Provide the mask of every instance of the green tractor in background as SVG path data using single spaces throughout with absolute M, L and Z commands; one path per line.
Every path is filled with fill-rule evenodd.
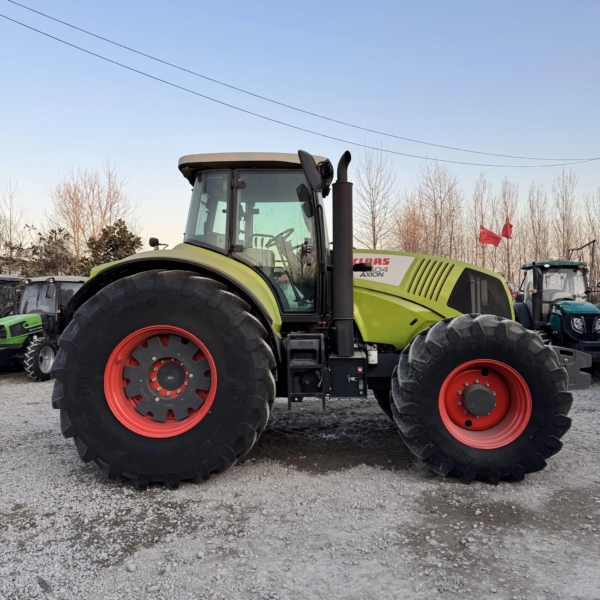
M 21 277 L 0 274 L 0 318 L 2 318 L 13 314 L 18 305 L 21 280 Z
M 85 282 L 86 277 L 68 276 L 57 276 L 53 277 L 37 277 L 24 280 L 17 309 L 9 316 L 0 319 L 0 366 L 6 366 L 16 361 L 21 362 L 29 378 L 36 381 L 45 381 L 51 377 L 51 370 L 57 351 L 57 342 L 69 319 L 68 303 Z
M 589 357 L 573 351 L 571 362 L 563 363 L 559 350 L 513 320 L 512 298 L 503 277 L 490 271 L 450 259 L 400 252 L 353 250 L 352 186 L 347 177 L 350 155 L 347 151 L 338 163 L 336 184 L 331 161 L 300 151 L 298 155 L 271 153 L 201 154 L 181 157 L 178 168 L 193 188 L 184 241 L 171 249 L 145 252 L 98 267 L 68 305 L 75 315 L 61 337 L 53 372 L 56 380 L 51 404 L 59 410 L 62 434 L 73 441 L 82 460 L 95 462 L 107 479 L 125 478 L 141 489 L 155 482 L 175 489 L 182 481 L 202 481 L 231 467 L 250 451 L 267 424 L 276 395 L 288 397 L 288 408 L 308 397 L 365 399 L 370 388 L 397 425 L 404 443 L 434 472 L 466 482 L 516 480 L 545 467 L 547 459 L 561 449 L 561 438 L 570 426 L 571 389 L 589 387 L 589 375 L 580 373 Z M 333 191 L 333 251 L 329 243 L 323 198 Z
M 587 300 L 592 291 L 587 282 L 587 262 L 563 260 L 542 260 L 525 264 L 521 267 L 526 273 L 514 306 L 517 320 L 527 329 L 538 331 L 554 345 L 583 352 L 590 356 L 594 366 L 600 365 L 600 308 Z

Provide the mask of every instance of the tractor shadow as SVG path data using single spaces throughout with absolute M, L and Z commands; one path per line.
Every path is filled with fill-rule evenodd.
M 364 400 L 346 399 L 329 400 L 323 412 L 320 400 L 306 399 L 301 403 L 294 403 L 290 412 L 287 407 L 287 400 L 276 399 L 268 425 L 253 449 L 242 462 L 251 461 L 273 460 L 302 471 L 318 474 L 340 471 L 362 465 L 373 466 L 392 471 L 411 471 L 417 469 L 420 477 L 428 477 L 430 472 L 411 454 L 402 441 L 396 427 L 382 411 L 373 398 Z

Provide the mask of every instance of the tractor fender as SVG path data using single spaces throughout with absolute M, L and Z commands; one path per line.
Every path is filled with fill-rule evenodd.
M 90 278 L 71 299 L 67 307 L 69 314 L 69 320 L 84 303 L 106 286 L 120 279 L 139 273 L 151 270 L 176 270 L 195 271 L 198 275 L 211 278 L 221 282 L 247 302 L 251 307 L 251 312 L 265 327 L 269 335 L 269 341 L 280 365 L 281 363 L 281 339 L 279 334 L 281 327 L 281 319 L 277 303 L 268 285 L 246 266 L 236 261 L 222 257 L 226 263 L 221 267 L 175 257 L 165 256 L 161 251 L 161 256 L 153 257 L 159 252 L 147 252 L 146 256 L 140 255 L 110 264 L 98 272 L 94 270 Z M 237 270 L 248 270 L 253 277 L 261 280 L 254 291 L 239 281 Z M 226 271 L 223 266 L 229 267 Z

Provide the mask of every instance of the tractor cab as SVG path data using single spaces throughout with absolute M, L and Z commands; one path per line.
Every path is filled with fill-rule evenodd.
M 49 335 L 57 335 L 58 330 L 64 329 L 63 322 L 66 318 L 66 309 L 68 302 L 83 284 L 86 278 L 74 276 L 58 276 L 54 277 L 36 277 L 25 280 L 17 312 L 21 315 L 39 314 Z
M 55 277 L 39 277 L 24 279 L 22 288 L 16 309 L 8 315 L 0 319 L 0 366 L 5 366 L 13 362 L 21 362 L 30 378 L 38 381 L 48 379 L 56 351 L 58 339 L 65 327 L 71 314 L 67 306 L 70 300 L 86 281 L 86 277 L 72 276 L 57 276 Z
M 600 362 L 600 309 L 588 301 L 588 296 L 591 292 L 587 279 L 587 263 L 579 261 L 549 260 L 527 263 L 522 266 L 525 276 L 515 306 L 515 312 L 519 321 L 529 329 L 535 329 L 546 333 L 554 344 L 583 351 L 591 355 L 594 362 Z
M 14 313 L 19 301 L 19 292 L 21 280 L 19 277 L 6 275 L 0 275 L 0 318 L 14 314 Z
M 268 284 L 274 293 L 283 315 L 299 315 L 303 319 L 309 314 L 317 314 L 322 304 L 319 266 L 329 253 L 326 230 L 323 223 L 323 195 L 328 195 L 328 188 L 316 194 L 311 188 L 296 154 L 238 153 L 229 155 L 194 155 L 182 157 L 178 167 L 193 186 L 192 198 L 183 242 L 230 256 L 257 271 Z M 316 157 L 318 167 L 330 185 L 333 174 L 331 163 L 326 158 Z

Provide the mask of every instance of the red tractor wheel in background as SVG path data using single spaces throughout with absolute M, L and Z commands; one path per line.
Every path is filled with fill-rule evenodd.
M 521 480 L 526 474 L 546 467 L 546 459 L 562 448 L 560 439 L 570 426 L 570 420 L 566 415 L 572 403 L 572 394 L 566 391 L 566 372 L 559 363 L 556 354 L 533 332 L 512 321 L 489 315 L 463 315 L 452 319 L 444 320 L 418 335 L 401 354 L 397 373 L 392 382 L 392 410 L 401 435 L 408 447 L 436 473 L 455 477 L 465 482 L 480 479 L 495 483 L 503 479 Z

